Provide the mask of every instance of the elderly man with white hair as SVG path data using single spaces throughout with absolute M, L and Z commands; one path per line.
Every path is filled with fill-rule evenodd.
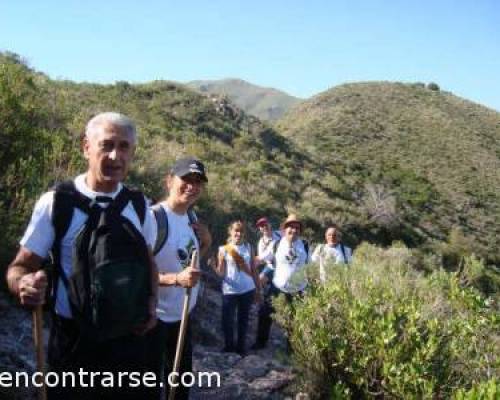
M 89 165 L 86 172 L 42 195 L 36 204 L 29 224 L 20 242 L 20 249 L 7 270 L 7 281 L 10 290 L 25 307 L 37 307 L 44 303 L 49 279 L 42 267 L 43 261 L 51 256 L 54 267 L 52 283 L 52 321 L 48 351 L 49 370 L 60 375 L 64 372 L 77 373 L 75 383 L 48 388 L 48 399 L 136 399 L 151 398 L 149 390 L 121 373 L 143 373 L 145 341 L 143 334 L 156 324 L 155 312 L 158 275 L 151 251 L 154 240 L 154 218 L 147 208 L 146 200 L 142 193 L 128 188 L 122 183 L 126 177 L 136 149 L 136 128 L 129 118 L 119 113 L 105 112 L 95 116 L 87 124 L 83 141 L 83 154 Z

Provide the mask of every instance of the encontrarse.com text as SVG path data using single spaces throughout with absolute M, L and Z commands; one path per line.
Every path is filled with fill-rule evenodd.
M 111 388 L 118 387 L 154 387 L 158 386 L 163 387 L 163 382 L 159 380 L 154 372 L 126 372 L 86 371 L 82 368 L 77 372 L 48 372 L 44 374 L 41 372 L 36 372 L 31 374 L 21 371 L 13 373 L 5 371 L 0 373 L 0 387 L 41 387 L 44 385 L 48 387 L 107 387 Z M 192 387 L 196 385 L 198 387 L 221 387 L 221 382 L 220 374 L 216 372 L 197 372 L 196 374 L 189 372 L 181 374 L 173 372 L 167 376 L 168 385 L 176 387 L 179 386 Z

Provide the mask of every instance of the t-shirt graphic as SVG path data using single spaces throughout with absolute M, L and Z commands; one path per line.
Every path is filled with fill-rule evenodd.
M 291 266 L 295 264 L 298 258 L 298 255 L 294 247 L 290 247 L 288 251 L 285 256 L 285 260 L 286 259 L 288 264 Z
M 191 261 L 193 253 L 196 248 L 196 246 L 193 239 L 190 236 L 188 243 L 184 246 L 177 249 L 177 257 L 179 261 L 181 268 L 184 269 L 190 266 Z

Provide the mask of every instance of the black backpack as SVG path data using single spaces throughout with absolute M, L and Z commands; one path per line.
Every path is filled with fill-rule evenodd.
M 52 252 L 52 256 L 56 269 L 53 293 L 56 297 L 58 277 L 60 277 L 67 291 L 72 314 L 79 327 L 81 335 L 99 341 L 115 338 L 132 333 L 132 329 L 149 318 L 149 298 L 151 294 L 151 268 L 147 245 L 143 236 L 129 220 L 120 214 L 131 200 L 142 226 L 145 218 L 146 204 L 143 194 L 124 187 L 107 208 L 103 208 L 77 190 L 72 180 L 58 184 L 55 190 L 52 220 L 56 234 Z M 88 214 L 88 219 L 78 233 L 73 244 L 73 256 L 72 273 L 68 277 L 63 270 L 60 261 L 61 241 L 69 227 L 75 207 Z

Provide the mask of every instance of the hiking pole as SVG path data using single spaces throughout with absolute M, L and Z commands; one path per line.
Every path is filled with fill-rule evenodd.
M 175 357 L 174 362 L 172 373 L 176 373 L 172 376 L 177 377 L 180 366 L 180 363 L 183 351 L 186 331 L 189 315 L 189 308 L 191 293 L 191 288 L 186 288 L 184 299 L 181 322 L 179 330 L 178 338 Z M 198 262 L 198 255 L 196 250 L 194 250 L 192 255 L 191 262 L 191 268 L 197 268 Z M 174 400 L 177 386 L 171 385 L 170 390 L 168 396 L 168 400 Z M 178 383 L 176 378 L 175 379 L 174 383 Z
M 39 388 L 38 395 L 38 400 L 46 400 L 47 396 L 45 382 L 45 357 L 44 353 L 43 332 L 43 305 L 36 305 L 32 312 L 33 320 L 33 339 L 36 352 L 36 363 L 37 371 L 41 373 L 42 379 L 42 384 Z

